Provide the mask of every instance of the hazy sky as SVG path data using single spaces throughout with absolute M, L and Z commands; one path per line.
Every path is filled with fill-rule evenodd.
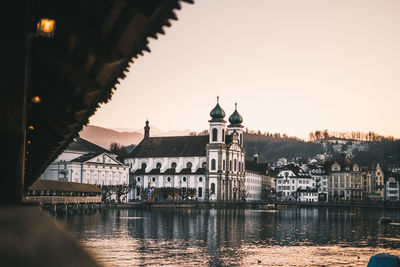
M 110 103 L 103 105 L 90 120 L 91 124 L 107 127 L 142 128 L 147 117 L 152 125 L 164 130 L 178 130 L 189 129 L 198 131 L 208 128 L 209 112 L 216 104 L 216 96 L 220 95 L 220 102 L 228 117 L 234 111 L 234 102 L 238 101 L 238 110 L 244 120 L 243 125 L 251 129 L 307 137 L 309 132 L 324 128 L 337 131 L 374 131 L 381 134 L 400 137 L 399 109 L 400 89 L 400 0 L 225 0 L 197 0 L 194 5 L 185 4 L 170 28 L 165 28 L 166 35 L 160 35 L 158 40 L 150 39 L 151 52 L 136 60 L 125 80 L 121 82 Z

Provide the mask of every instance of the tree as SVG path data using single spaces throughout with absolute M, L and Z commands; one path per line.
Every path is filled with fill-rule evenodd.
M 117 155 L 117 160 L 121 162 L 125 161 L 124 160 L 128 155 L 127 151 L 124 146 L 120 145 L 119 143 L 113 142 L 110 144 L 109 151 L 112 153 Z
M 126 196 L 129 192 L 130 190 L 130 186 L 126 184 L 121 184 L 123 185 L 117 185 L 113 186 L 114 194 L 115 192 L 116 198 L 118 203 L 121 203 L 121 198 L 122 196 Z

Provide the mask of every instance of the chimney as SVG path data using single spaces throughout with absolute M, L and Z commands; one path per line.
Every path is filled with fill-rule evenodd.
M 144 128 L 144 139 L 146 139 L 150 137 L 150 131 L 149 122 L 150 121 L 146 120 L 146 126 Z
M 258 163 L 258 154 L 254 154 L 254 161 L 257 165 Z

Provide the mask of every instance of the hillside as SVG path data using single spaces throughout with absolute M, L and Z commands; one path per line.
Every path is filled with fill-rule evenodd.
M 322 145 L 317 143 L 309 142 L 305 142 L 301 140 L 294 138 L 275 138 L 271 136 L 260 135 L 258 134 L 244 133 L 244 144 L 246 151 L 246 156 L 248 160 L 252 160 L 255 153 L 257 153 L 261 162 L 276 162 L 280 158 L 285 158 L 289 160 L 300 157 L 304 158 L 311 157 L 324 153 L 324 149 Z
M 136 132 L 120 132 L 113 130 L 97 126 L 89 125 L 84 127 L 80 133 L 79 132 L 80 137 L 87 140 L 100 146 L 108 149 L 112 142 L 116 142 L 124 146 L 127 146 L 133 144 L 138 144 L 143 138 L 143 134 Z
M 111 143 L 114 142 L 118 143 L 123 146 L 136 145 L 143 139 L 143 130 L 135 130 L 125 129 L 115 130 L 93 125 L 89 125 L 84 127 L 80 133 L 79 132 L 80 137 L 98 145 L 107 149 L 108 149 Z M 150 136 L 176 136 L 187 135 L 191 132 L 189 130 L 177 131 L 163 131 L 154 126 L 151 125 Z

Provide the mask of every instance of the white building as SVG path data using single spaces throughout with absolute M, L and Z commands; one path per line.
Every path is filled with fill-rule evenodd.
M 399 189 L 399 183 L 397 179 L 396 181 L 396 178 L 392 176 L 390 176 L 387 180 L 385 185 L 386 199 L 386 200 L 393 201 L 398 201 L 400 200 Z
M 315 185 L 314 186 L 318 193 L 318 197 L 319 201 L 328 201 L 328 197 L 329 187 L 328 183 L 329 179 L 328 178 L 329 176 L 326 171 L 322 168 L 314 166 L 310 166 L 310 168 L 309 173 L 313 180 Z
M 129 167 L 116 160 L 116 156 L 110 153 L 105 149 L 100 147 L 81 138 L 75 138 L 65 151 L 59 155 L 59 157 L 49 165 L 39 179 L 54 180 L 103 185 L 108 185 L 129 184 Z
M 245 151 L 243 145 L 243 133 L 242 118 L 237 111 L 235 103 L 235 110 L 229 118 L 230 125 L 226 126 L 225 113 L 217 101 L 217 106 L 210 112 L 211 120 L 209 120 L 209 135 L 197 136 L 155 137 L 150 137 L 150 129 L 148 121 L 146 122 L 144 138 L 126 158 L 125 163 L 131 166 L 131 177 L 136 183 L 136 189 L 131 193 L 130 199 L 141 199 L 143 190 L 149 188 L 171 188 L 176 189 L 187 188 L 196 189 L 196 199 L 213 201 L 220 200 L 227 201 L 243 199 L 246 193 L 245 174 Z M 257 180 L 259 186 L 261 189 L 261 181 Z
M 266 199 L 268 194 L 273 188 L 273 177 L 269 176 L 268 171 L 268 163 L 258 163 L 258 154 L 254 154 L 254 161 L 246 161 L 245 166 L 246 166 L 245 171 L 245 179 L 246 197 L 245 195 L 246 200 L 254 201 L 258 201 L 262 199 Z
M 277 197 L 282 200 L 299 201 L 303 200 L 306 201 L 313 200 L 310 202 L 314 202 L 318 201 L 318 196 L 315 189 L 312 185 L 313 183 L 313 179 L 308 173 L 304 171 L 296 165 L 291 164 L 283 167 L 279 172 L 275 180 L 275 186 Z M 306 193 L 312 192 L 316 193 L 311 195 L 305 194 Z

